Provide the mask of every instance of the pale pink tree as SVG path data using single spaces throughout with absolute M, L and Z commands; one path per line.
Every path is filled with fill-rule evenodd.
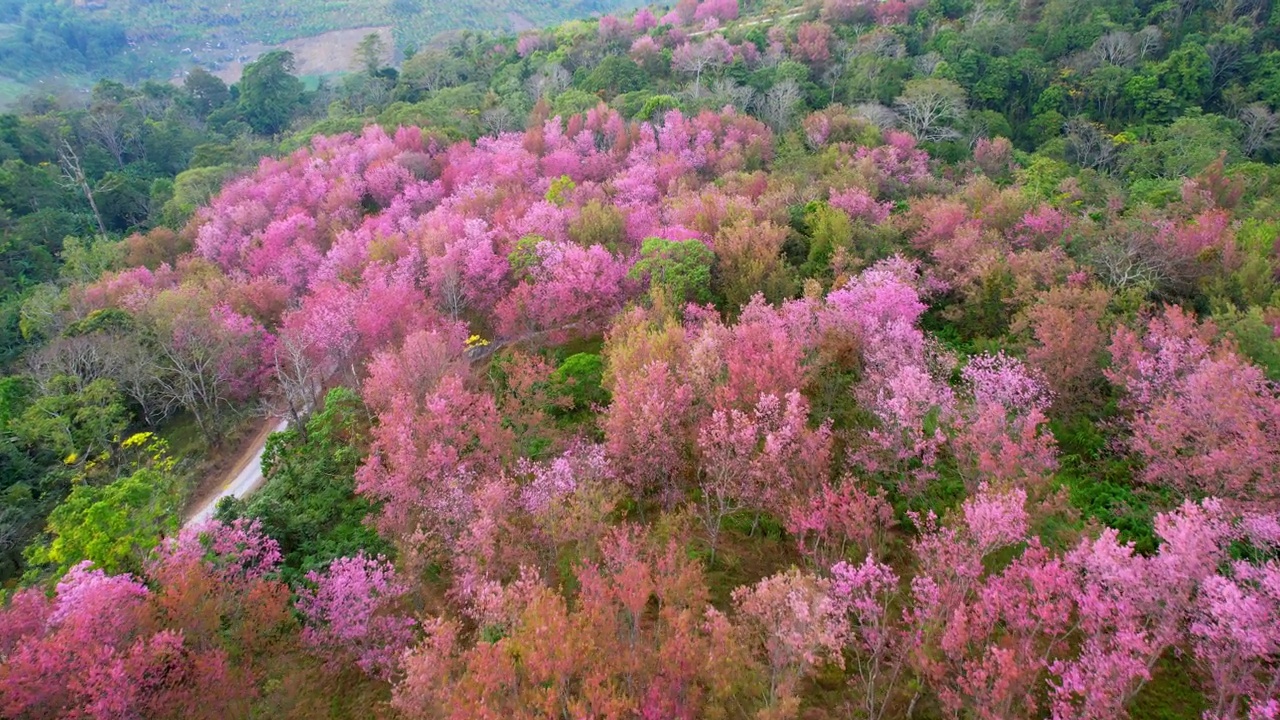
M 1257 366 L 1242 358 L 1229 347 L 1211 345 L 1212 325 L 1200 325 L 1182 311 L 1171 308 L 1161 317 L 1153 318 L 1143 339 L 1127 329 L 1118 329 L 1112 343 L 1113 368 L 1107 376 L 1126 390 L 1125 402 L 1132 411 L 1130 449 L 1147 464 L 1140 476 L 1145 482 L 1171 484 L 1184 493 L 1217 496 L 1242 504 L 1273 505 L 1280 496 L 1280 393 Z
M 1010 693 L 1027 686 L 1025 672 L 1034 668 L 1020 668 L 1012 663 L 1023 659 L 999 652 L 992 632 L 1004 609 L 991 604 L 999 598 L 983 591 L 988 581 L 982 559 L 992 552 L 1025 541 L 1028 527 L 1025 492 L 1020 489 L 993 491 L 985 487 L 965 501 L 952 523 L 942 526 L 932 514 L 913 518 L 922 532 L 912 545 L 921 570 L 911 582 L 912 604 L 905 616 L 914 649 L 911 661 L 916 672 L 934 688 L 945 708 L 954 713 L 967 706 L 976 710 L 991 703 L 1006 706 L 1014 700 Z M 998 696 L 986 681 L 998 678 L 1000 672 L 1007 672 L 1010 682 Z
M 810 495 L 826 479 L 823 474 L 828 466 L 831 449 L 830 426 L 825 424 L 814 431 L 808 427 L 808 403 L 799 392 L 793 390 L 783 400 L 774 395 L 762 395 L 750 413 L 734 409 L 714 411 L 709 420 L 700 430 L 698 438 L 700 461 L 699 482 L 701 494 L 699 513 L 707 531 L 713 561 L 723 519 L 741 509 L 748 508 L 758 511 L 778 509 L 794 495 Z
M 800 553 L 816 568 L 827 568 L 840 561 L 866 553 L 879 553 L 884 551 L 891 531 L 896 525 L 893 508 L 882 493 L 870 494 L 863 489 L 851 478 L 846 478 L 837 486 L 827 483 L 808 495 L 795 498 L 788 505 L 784 519 L 784 526 L 790 536 L 794 538 Z
M 877 202 L 873 196 L 864 189 L 857 187 L 852 187 L 845 190 L 832 193 L 829 200 L 830 206 L 843 210 L 852 219 L 860 219 L 872 225 L 879 225 L 884 223 L 888 218 L 893 206 L 891 202 Z
M 1273 559 L 1260 567 L 1241 562 L 1234 563 L 1228 574 L 1209 577 L 1202 583 L 1190 628 L 1196 660 L 1210 680 L 1212 691 L 1209 696 L 1212 706 L 1204 717 L 1225 720 L 1247 717 L 1263 717 L 1280 692 L 1280 669 L 1274 660 L 1280 652 L 1280 564 Z
M 766 705 L 773 710 L 773 717 L 792 717 L 799 709 L 798 683 L 809 673 L 826 662 L 843 663 L 841 651 L 846 630 L 841 603 L 832 597 L 831 581 L 792 570 L 766 578 L 751 586 L 744 586 L 734 590 L 733 599 L 739 622 L 747 634 L 754 649 L 763 656 L 768 672 L 768 693 Z
M 384 503 L 381 519 L 385 528 L 410 533 L 420 524 L 448 546 L 454 542 L 472 516 L 472 494 L 479 479 L 499 471 L 511 450 L 512 434 L 502 424 L 493 395 L 468 388 L 464 376 L 459 372 L 461 341 L 443 334 L 422 332 L 409 337 L 401 348 L 379 354 L 370 365 L 370 376 L 365 388 L 365 400 L 379 416 L 368 458 L 356 474 L 358 491 Z
M 692 76 L 695 99 L 700 95 L 703 76 L 733 61 L 733 48 L 723 36 L 715 35 L 700 42 L 686 42 L 675 48 L 672 57 L 672 67 L 679 72 Z
M 509 338 L 533 342 L 557 343 L 599 332 L 635 291 L 635 284 L 626 277 L 630 267 L 599 244 L 586 248 L 570 242 L 541 241 L 535 248 L 536 264 L 528 270 L 528 276 L 498 303 L 495 312 L 499 334 Z
M 739 0 L 702 0 L 694 12 L 693 21 L 702 22 L 713 19 L 721 23 L 729 22 L 738 18 L 739 12 Z
M 263 389 L 270 373 L 269 360 L 275 339 L 257 322 L 236 312 L 224 304 L 212 304 L 208 293 L 184 288 L 161 293 L 144 312 L 156 331 L 156 351 L 150 358 L 150 369 L 157 381 L 159 399 L 169 407 L 180 407 L 192 413 L 202 431 L 210 438 L 217 436 L 222 414 L 241 408 Z
M 619 469 L 623 480 L 637 497 L 656 493 L 669 506 L 683 493 L 691 446 L 689 434 L 690 412 L 694 400 L 693 387 L 678 378 L 666 362 L 655 361 L 646 365 L 636 375 L 617 378 L 613 389 L 613 400 L 603 420 L 606 447 L 611 461 Z
M 277 572 L 283 559 L 278 542 L 263 532 L 260 520 L 241 518 L 228 523 L 212 520 L 186 527 L 176 537 L 158 547 L 151 569 L 152 574 L 163 575 L 165 566 L 191 562 L 203 564 L 223 582 L 229 584 L 241 584 L 265 578 Z
M 502 294 L 509 266 L 506 258 L 494 251 L 495 235 L 482 219 L 465 220 L 463 233 L 446 244 L 443 253 L 428 260 L 427 283 L 441 311 L 456 320 L 465 312 L 484 314 L 491 310 Z
M 847 667 L 851 672 L 849 682 L 858 716 L 873 720 L 882 718 L 889 707 L 895 690 L 907 669 L 910 647 L 909 638 L 904 628 L 896 619 L 904 594 L 900 579 L 893 569 L 868 554 L 862 564 L 856 566 L 842 561 L 831 568 L 831 595 L 840 607 L 845 617 L 844 653 Z
M 935 350 L 918 326 L 926 308 L 920 293 L 925 284 L 917 265 L 897 257 L 876 264 L 828 295 L 820 322 L 835 332 L 853 333 L 862 349 L 862 379 L 854 389 L 854 397 L 873 414 L 878 424 L 866 434 L 866 442 L 852 455 L 855 463 L 868 472 L 896 476 L 902 492 L 916 495 L 935 475 L 935 465 L 947 439 L 942 429 L 955 411 L 955 396 L 942 377 L 950 359 Z
M 637 11 L 632 18 L 632 26 L 635 31 L 643 33 L 657 27 L 658 22 L 652 11 L 646 7 Z
M 1051 667 L 1051 709 L 1054 718 L 1104 719 L 1124 716 L 1128 704 L 1152 677 L 1155 665 L 1170 648 L 1182 646 L 1187 641 L 1187 624 L 1197 588 L 1213 573 L 1217 562 L 1222 558 L 1226 542 L 1234 535 L 1217 505 L 1211 503 L 1205 507 L 1189 504 L 1156 520 L 1161 543 L 1158 554 L 1149 557 L 1136 553 L 1132 544 L 1120 544 L 1116 530 L 1106 529 L 1096 538 L 1086 538 L 1063 558 L 1075 578 L 1075 603 L 1080 645 L 1074 656 L 1056 659 Z
M 1027 351 L 1028 364 L 1040 372 L 1053 395 L 1053 410 L 1068 415 L 1090 406 L 1099 397 L 1103 384 L 1102 361 L 1106 343 L 1105 314 L 1112 295 L 1102 287 L 1055 287 L 1042 294 L 1036 304 L 1027 310 L 1021 323 L 1028 327 L 1035 341 Z
M 812 66 L 824 66 L 830 61 L 831 57 L 830 45 L 833 37 L 831 27 L 825 23 L 819 22 L 803 23 L 798 29 L 794 51 L 797 57 L 802 61 Z

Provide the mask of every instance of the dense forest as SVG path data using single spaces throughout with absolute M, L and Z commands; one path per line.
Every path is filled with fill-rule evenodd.
M 8 718 L 968 718 L 1273 720 L 1280 717 L 1280 36 L 1280 13 L 1264 0 L 1081 1 L 845 0 L 799 3 L 683 0 L 671 6 L 508 35 L 461 32 L 388 68 L 378 35 L 363 42 L 348 76 L 307 89 L 287 52 L 266 53 L 232 87 L 199 70 L 180 85 L 99 83 L 85 105 L 34 96 L 0 122 L 0 358 L 0 716 Z M 289 421 L 262 451 L 263 489 L 221 502 L 213 520 L 184 524 L 194 498 L 265 417 Z

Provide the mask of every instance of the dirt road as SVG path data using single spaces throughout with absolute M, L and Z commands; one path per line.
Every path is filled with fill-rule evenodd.
M 271 433 L 285 430 L 288 426 L 287 420 L 280 420 L 274 425 L 264 424 L 249 449 L 227 475 L 215 493 L 196 506 L 191 515 L 187 518 L 186 525 L 191 526 L 211 518 L 218 502 L 223 498 L 230 496 L 241 498 L 250 494 L 262 484 L 263 478 L 261 464 L 267 438 Z

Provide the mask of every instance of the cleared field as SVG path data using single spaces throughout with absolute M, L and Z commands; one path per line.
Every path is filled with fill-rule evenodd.
M 358 45 L 369 33 L 379 33 L 390 48 L 393 39 L 391 26 L 357 28 L 327 32 L 318 35 L 290 40 L 275 46 L 256 44 L 244 47 L 234 61 L 220 66 L 214 73 L 228 83 L 237 82 L 245 66 L 268 50 L 277 48 L 291 51 L 295 55 L 297 73 L 302 76 L 322 76 L 349 71 Z

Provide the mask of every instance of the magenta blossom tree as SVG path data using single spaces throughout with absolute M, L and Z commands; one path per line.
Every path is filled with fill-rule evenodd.
M 327 659 L 331 666 L 338 667 L 344 663 L 353 663 L 366 673 L 388 679 L 397 669 L 401 655 L 413 640 L 415 623 L 412 618 L 398 612 L 397 605 L 410 588 L 400 579 L 391 563 L 384 556 L 370 557 L 361 553 L 354 557 L 345 557 L 333 561 L 325 571 L 308 573 L 307 580 L 314 585 L 299 591 L 297 607 L 307 620 L 302 636 L 304 642 Z

